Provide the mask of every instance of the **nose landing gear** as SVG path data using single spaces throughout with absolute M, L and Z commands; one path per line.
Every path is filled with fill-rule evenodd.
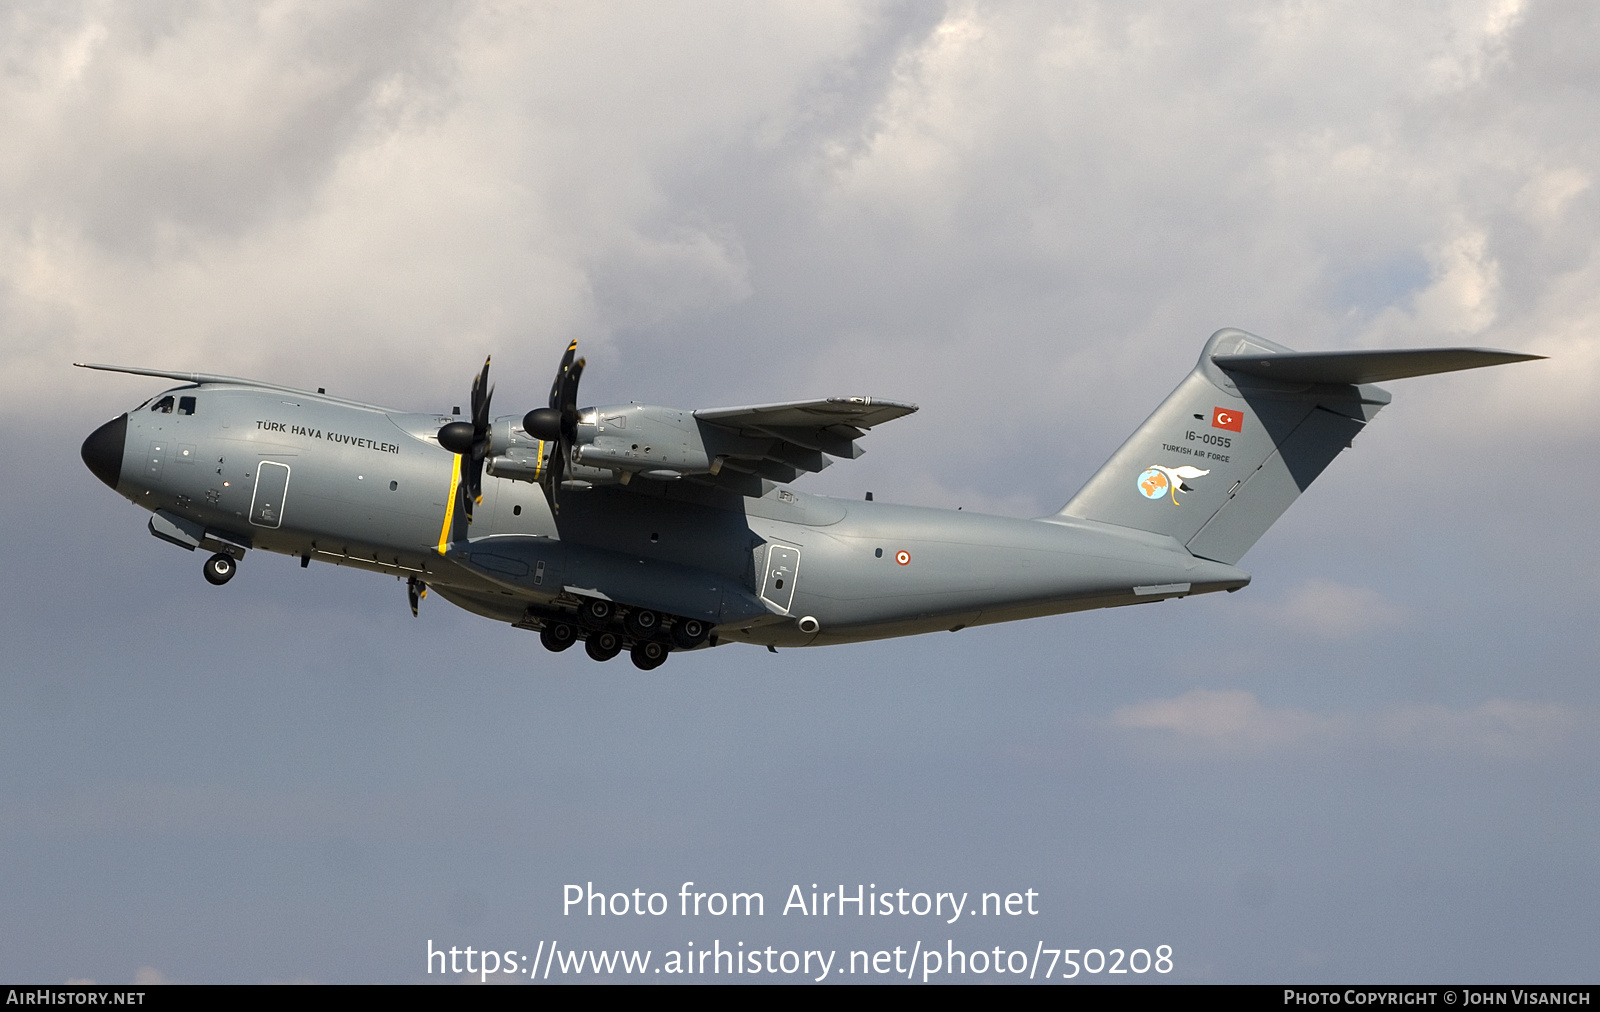
M 217 553 L 209 558 L 203 566 L 203 575 L 207 582 L 216 586 L 221 586 L 231 580 L 237 571 L 237 564 L 231 556 L 223 553 Z

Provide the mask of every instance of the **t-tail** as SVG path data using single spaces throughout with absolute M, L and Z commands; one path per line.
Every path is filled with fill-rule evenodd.
M 1217 332 L 1209 339 L 1193 371 L 1061 511 L 1061 515 L 1100 521 L 1171 536 L 1196 556 L 1233 565 L 1392 398 L 1374 382 L 1537 359 L 1541 356 L 1468 348 L 1301 353 L 1231 327 Z

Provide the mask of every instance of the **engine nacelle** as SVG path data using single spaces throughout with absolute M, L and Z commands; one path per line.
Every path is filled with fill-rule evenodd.
M 640 477 L 650 480 L 670 480 L 689 475 L 719 473 L 723 457 L 759 456 L 770 440 L 754 440 L 716 426 L 703 424 L 690 411 L 651 405 L 625 404 L 587 408 L 579 417 L 567 479 L 592 484 L 605 484 Z M 554 444 L 525 432 L 521 416 L 495 419 L 490 430 L 490 453 L 484 464 L 489 475 L 535 483 L 542 479 Z M 818 469 L 826 463 L 820 461 L 807 469 Z
M 580 416 L 573 462 L 582 466 L 630 473 L 654 479 L 668 479 L 689 474 L 704 474 L 713 472 L 715 457 L 708 449 L 700 426 L 689 411 L 648 405 L 626 404 L 591 409 Z

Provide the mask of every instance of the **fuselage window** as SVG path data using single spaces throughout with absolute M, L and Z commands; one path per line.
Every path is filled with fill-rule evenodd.
M 193 415 L 195 412 L 196 398 L 192 396 L 184 396 L 179 399 L 178 406 L 178 413 L 184 415 Z
M 172 413 L 174 409 L 174 398 L 170 395 L 161 398 L 149 409 L 153 412 L 166 413 Z

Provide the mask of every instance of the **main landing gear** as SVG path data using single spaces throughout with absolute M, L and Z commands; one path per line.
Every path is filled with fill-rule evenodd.
M 207 582 L 216 586 L 221 586 L 231 580 L 237 571 L 237 563 L 230 555 L 223 553 L 217 553 L 209 558 L 203 566 L 203 575 Z
M 652 670 L 665 662 L 669 650 L 666 645 L 656 641 L 643 641 L 633 646 L 630 657 L 637 668 L 647 671 Z
M 603 631 L 591 632 L 585 642 L 585 648 L 588 655 L 593 660 L 602 662 L 607 661 L 617 656 L 623 648 L 622 638 L 615 632 L 607 630 Z
M 672 616 L 645 609 L 623 609 L 609 601 L 589 599 L 580 606 L 574 618 L 546 618 L 540 630 L 541 643 L 554 653 L 565 650 L 583 638 L 587 655 L 595 661 L 610 661 L 626 649 L 635 666 L 642 670 L 652 670 L 663 664 L 673 649 L 690 650 L 705 644 L 711 633 L 710 624 L 697 619 Z
M 569 623 L 558 621 L 546 623 L 540 632 L 540 639 L 545 648 L 553 652 L 561 652 L 573 645 L 577 638 L 577 630 Z
M 678 620 L 671 629 L 671 635 L 674 642 L 679 648 L 688 650 L 700 646 L 708 637 L 711 629 L 705 622 L 690 618 Z

